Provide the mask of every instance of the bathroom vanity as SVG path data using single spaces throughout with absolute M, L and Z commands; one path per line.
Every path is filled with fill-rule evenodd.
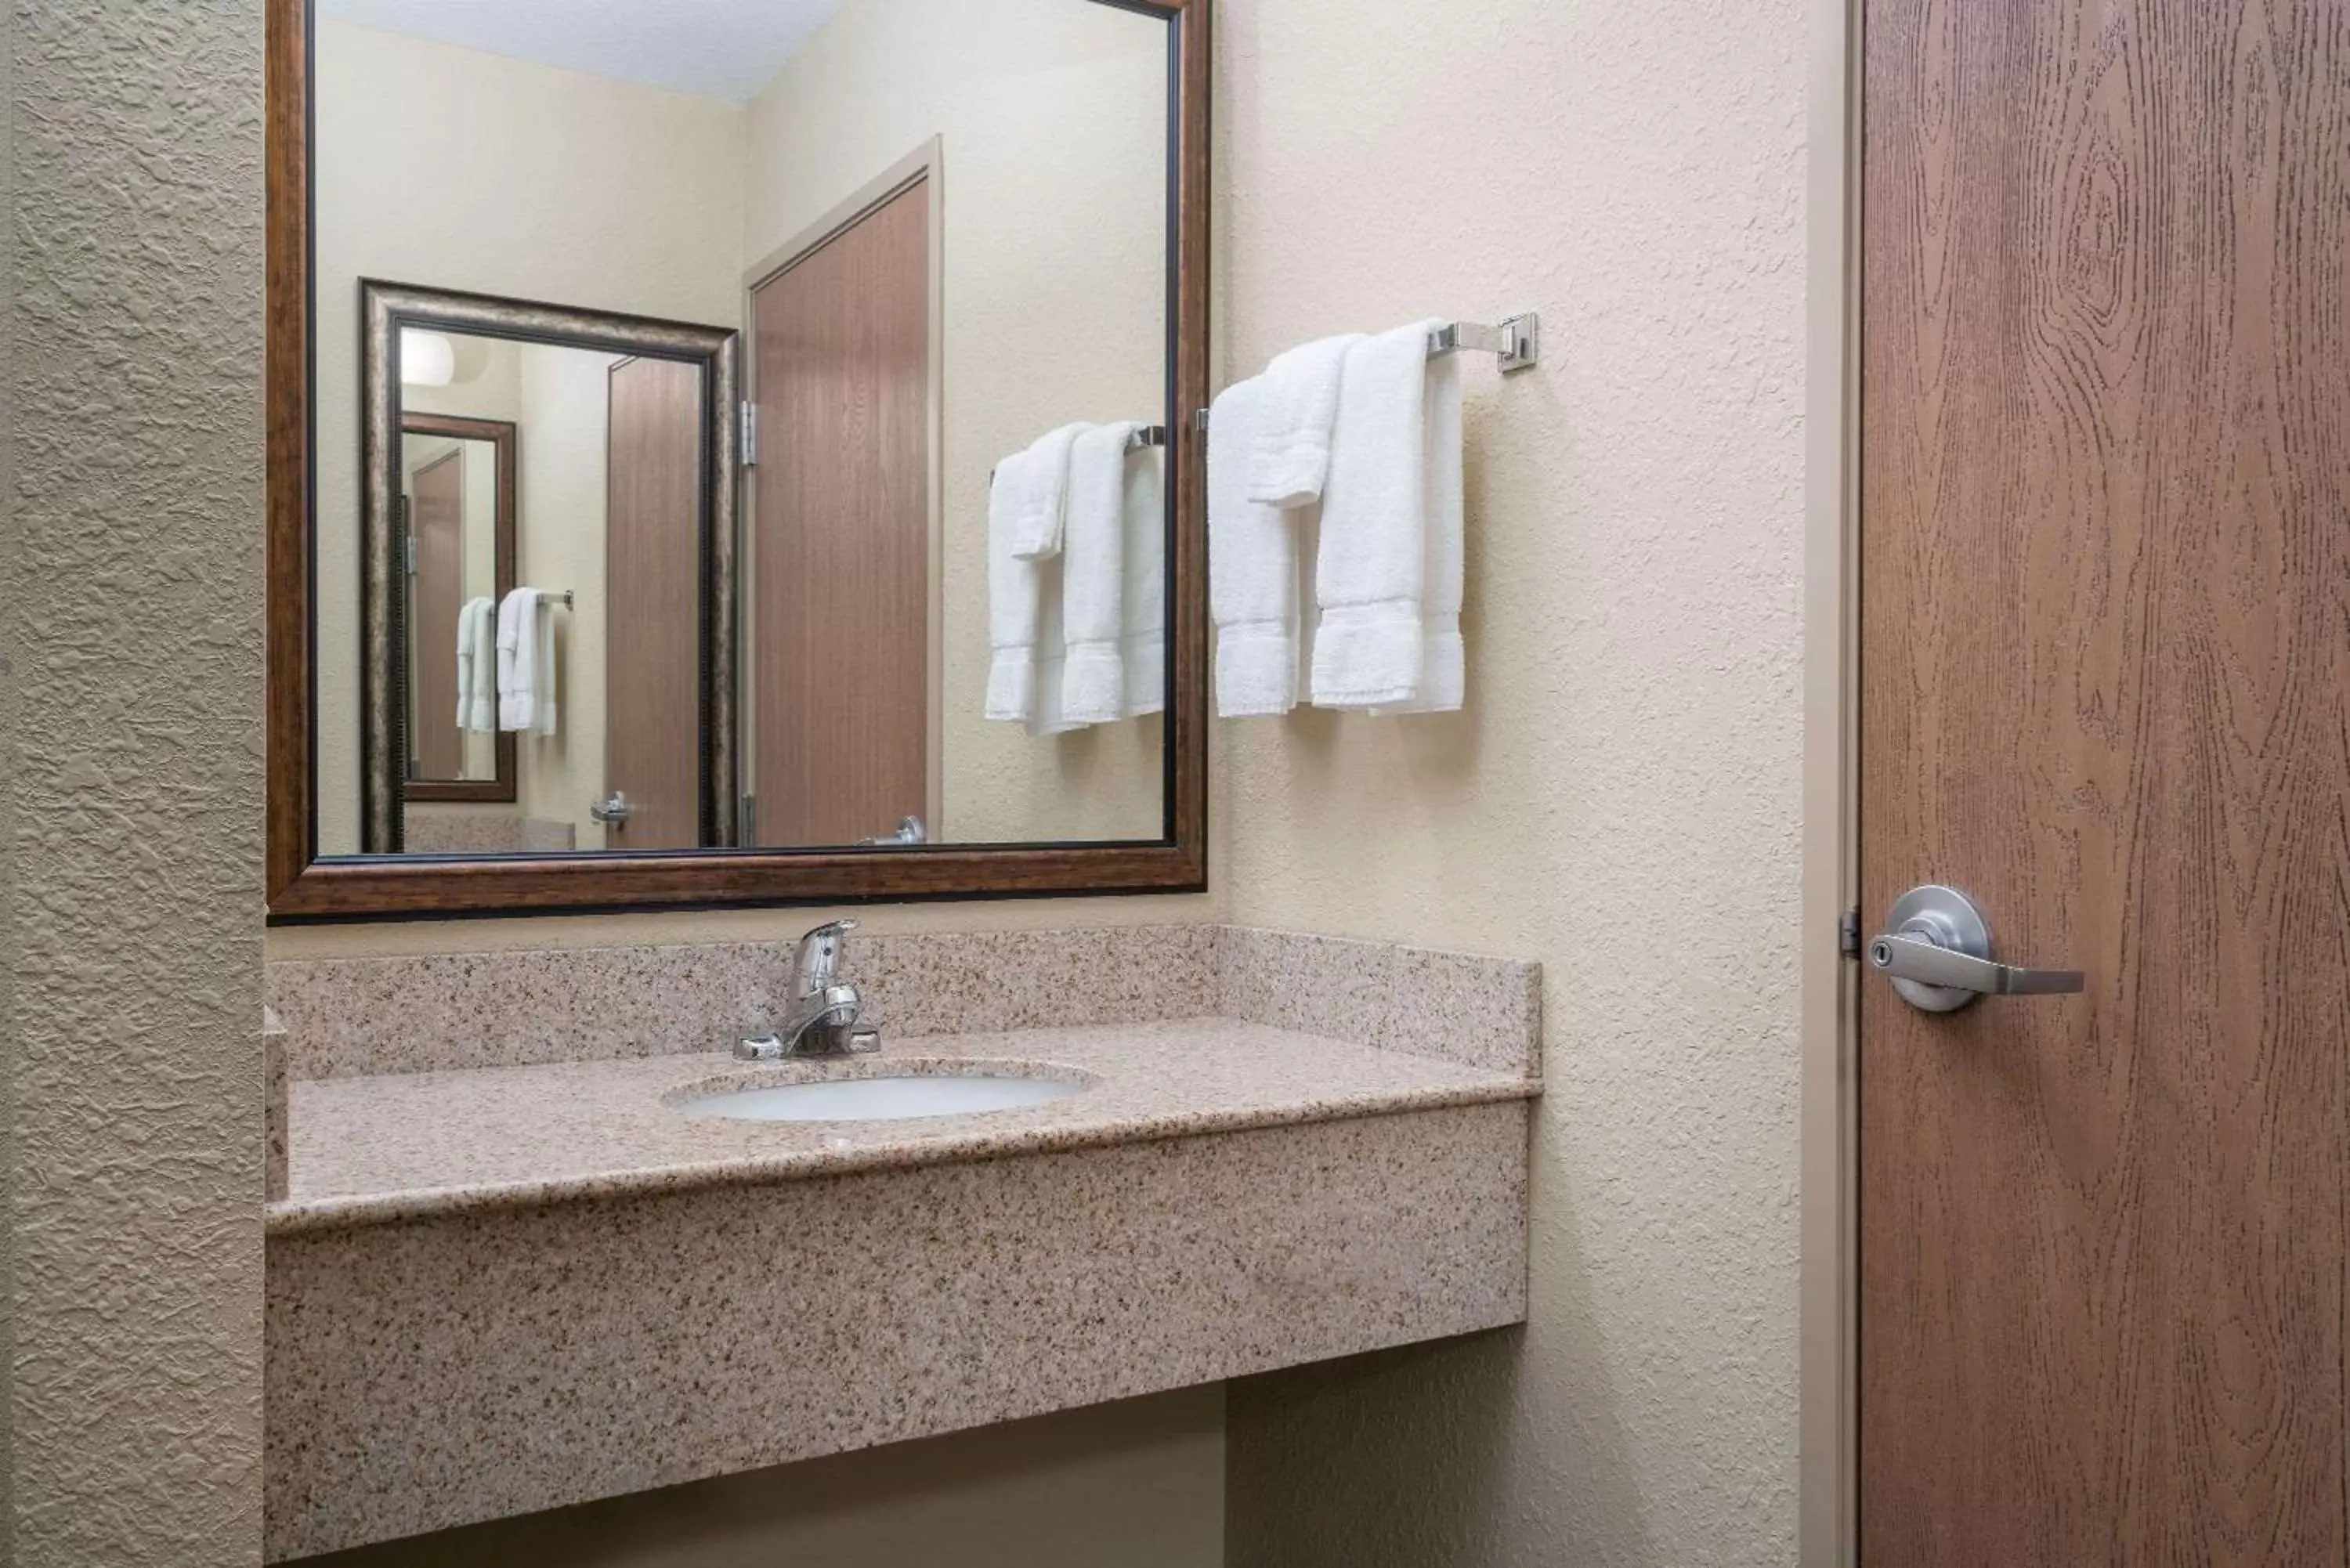
M 1517 1322 L 1523 1316 L 1528 1100 L 1537 1094 L 1535 965 L 1219 926 L 1116 930 L 856 938 L 847 959 L 884 1033 L 879 1053 L 832 1061 L 750 1064 L 708 1048 L 762 1022 L 791 967 L 787 944 L 277 963 L 271 984 L 290 1064 L 290 1190 L 268 1210 L 267 1528 L 274 1560 Z M 780 1123 L 697 1113 L 714 1096 L 784 1084 L 975 1075 L 1076 1086 L 1046 1104 L 961 1114 Z
M 1208 3 L 1199 0 L 846 0 L 794 34 L 795 7 L 569 5 L 565 28 L 532 28 L 523 9 L 270 0 L 269 916 L 272 924 L 1207 890 Z M 823 963 L 783 942 L 567 949 L 271 963 L 265 1533 L 276 1561 L 1520 1321 L 1538 987 L 1532 964 L 1203 924 L 1078 931 L 858 936 Z

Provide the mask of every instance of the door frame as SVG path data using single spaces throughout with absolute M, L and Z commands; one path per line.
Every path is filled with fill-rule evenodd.
M 924 823 L 933 838 L 940 833 L 943 804 L 944 703 L 943 308 L 944 305 L 942 137 L 934 134 L 744 271 L 742 296 L 743 400 L 756 407 L 758 353 L 755 294 L 763 286 L 917 183 L 923 182 L 926 206 L 927 280 L 925 369 L 927 672 L 926 679 Z M 756 753 L 757 705 L 747 700 L 741 704 L 738 800 L 754 800 L 757 792 L 748 769 Z M 740 582 L 756 583 L 757 524 L 754 483 L 742 485 L 743 559 Z M 755 595 L 745 595 L 736 669 L 754 670 Z M 889 832 L 890 824 L 876 824 L 876 833 Z
M 1858 1191 L 1857 1010 L 1859 966 L 1846 957 L 1845 918 L 1856 908 L 1858 846 L 1858 520 L 1861 180 L 1861 0 L 1807 0 L 1811 48 L 1807 80 L 1806 400 L 1801 988 L 1799 1559 L 1805 1568 L 1850 1568 L 1858 1563 Z

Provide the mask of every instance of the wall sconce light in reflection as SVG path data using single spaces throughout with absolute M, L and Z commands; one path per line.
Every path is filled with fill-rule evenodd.
M 453 380 L 455 369 L 455 348 L 448 337 L 439 333 L 405 327 L 400 333 L 400 378 L 404 384 L 445 387 Z

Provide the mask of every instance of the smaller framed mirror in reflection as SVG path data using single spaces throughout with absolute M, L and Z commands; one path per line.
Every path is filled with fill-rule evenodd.
M 400 520 L 405 540 L 402 621 L 405 686 L 407 842 L 414 853 L 463 853 L 525 847 L 515 833 L 516 762 L 515 737 L 496 725 L 495 616 L 498 603 L 515 587 L 517 437 L 513 421 L 404 409 L 399 458 Z

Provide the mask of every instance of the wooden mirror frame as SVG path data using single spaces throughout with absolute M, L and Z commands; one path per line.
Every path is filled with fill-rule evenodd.
M 403 410 L 399 432 L 403 441 L 410 435 L 438 436 L 488 445 L 494 452 L 493 597 L 500 601 L 515 587 L 516 517 L 516 426 L 511 421 Z M 400 791 L 403 803 L 513 804 L 518 799 L 516 750 L 513 732 L 499 731 L 493 739 L 494 768 L 490 779 L 400 777 Z M 404 636 L 394 673 L 402 680 L 414 651 Z M 404 713 L 412 699 L 411 692 L 401 701 Z
M 1115 842 L 450 857 L 319 857 L 316 840 L 317 717 L 313 666 L 313 399 L 310 0 L 266 0 L 265 170 L 267 198 L 265 398 L 268 492 L 265 526 L 267 779 L 266 889 L 270 923 L 563 913 L 747 905 L 1202 891 L 1207 884 L 1207 586 L 1203 452 L 1191 415 L 1208 402 L 1209 0 L 1095 0 L 1165 21 L 1170 33 L 1168 317 L 1170 672 L 1160 839 Z

